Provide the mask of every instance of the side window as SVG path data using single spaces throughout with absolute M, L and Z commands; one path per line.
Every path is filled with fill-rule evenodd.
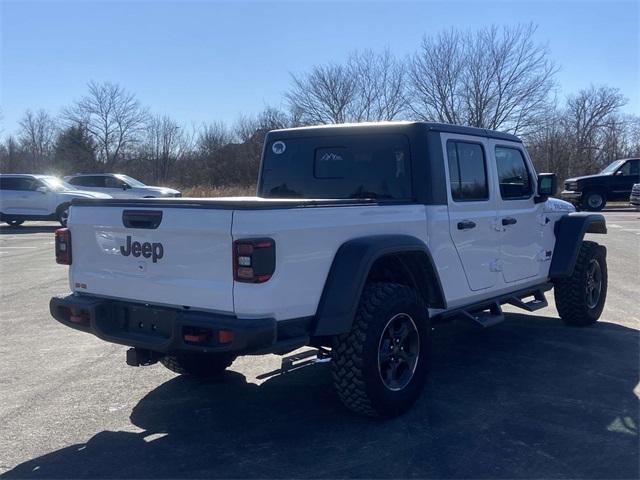
M 69 183 L 73 184 L 71 185 L 90 187 L 104 187 L 104 177 L 98 176 L 80 176 L 72 179 Z
M 616 173 L 619 175 L 630 176 L 638 176 L 640 173 L 640 160 L 630 160 L 625 163 Z
M 518 199 L 529 198 L 533 192 L 531 177 L 522 153 L 519 149 L 514 148 L 497 146 L 495 149 L 496 160 L 500 189 L 502 199 Z
M 40 186 L 40 182 L 39 182 L 30 178 L 22 177 L 7 177 L 0 179 L 0 189 L 4 190 L 23 191 L 32 191 L 36 190 Z
M 628 161 L 621 167 L 620 167 L 616 173 L 618 175 L 628 176 L 631 175 L 631 163 L 633 162 Z
M 19 184 L 19 178 L 11 177 L 4 177 L 0 178 L 0 190 L 19 190 L 18 186 Z
M 484 151 L 480 144 L 458 141 L 447 141 L 447 151 L 450 179 L 450 187 L 452 198 L 456 201 L 473 201 L 486 200 L 489 198 Z
M 124 183 L 123 181 L 119 179 L 114 177 L 107 176 L 105 177 L 100 177 L 104 179 L 104 187 L 109 188 L 123 188 Z

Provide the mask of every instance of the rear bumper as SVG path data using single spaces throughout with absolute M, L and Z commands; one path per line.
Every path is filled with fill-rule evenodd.
M 575 191 L 563 190 L 560 194 L 560 198 L 571 203 L 579 203 L 581 199 L 582 195 L 582 192 Z
M 108 342 L 164 353 L 183 351 L 207 353 L 230 352 L 241 354 L 267 350 L 275 345 L 278 338 L 276 321 L 272 318 L 248 319 L 239 319 L 234 316 L 214 313 L 149 305 L 82 295 L 72 294 L 68 295 L 52 297 L 50 301 L 50 312 L 53 317 L 66 326 L 92 334 Z M 219 331 L 225 332 L 220 336 Z

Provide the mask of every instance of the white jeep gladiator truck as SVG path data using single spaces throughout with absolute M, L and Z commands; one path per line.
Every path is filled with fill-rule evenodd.
M 555 191 L 555 175 L 537 174 L 521 141 L 512 135 L 475 128 L 420 122 L 386 123 L 298 128 L 272 131 L 266 137 L 256 197 L 215 199 L 74 200 L 67 228 L 56 231 L 57 263 L 68 264 L 71 293 L 50 299 L 51 315 L 67 326 L 93 334 L 106 341 L 129 346 L 126 362 L 133 366 L 160 363 L 178 373 L 205 377 L 221 373 L 238 355 L 284 353 L 309 345 L 330 351 L 332 373 L 338 396 L 348 408 L 363 415 L 390 417 L 404 412 L 414 402 L 424 385 L 431 327 L 458 316 L 487 327 L 504 319 L 501 306 L 506 303 L 531 311 L 546 306 L 545 292 L 553 288 L 558 315 L 569 325 L 588 325 L 597 321 L 604 307 L 607 285 L 606 248 L 583 238 L 586 233 L 606 233 L 605 220 L 601 214 L 577 213 L 570 204 L 550 197 Z

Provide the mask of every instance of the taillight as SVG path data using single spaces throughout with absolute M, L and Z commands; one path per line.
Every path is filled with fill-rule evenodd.
M 67 228 L 60 228 L 55 231 L 55 247 L 56 263 L 66 265 L 71 265 L 72 261 L 71 242 L 71 231 Z
M 275 270 L 275 240 L 268 238 L 263 238 L 259 239 L 250 239 L 233 241 L 233 270 L 234 280 L 247 283 L 263 283 L 269 280 L 272 276 Z

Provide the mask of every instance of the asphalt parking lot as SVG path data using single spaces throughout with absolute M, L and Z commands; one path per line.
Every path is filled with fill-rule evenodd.
M 279 366 L 279 356 L 238 358 L 221 382 L 207 383 L 177 376 L 159 365 L 137 368 L 125 366 L 125 347 L 107 344 L 88 335 L 65 328 L 48 316 L 49 296 L 66 291 L 66 267 L 54 264 L 52 223 L 29 223 L 19 228 L 0 227 L 0 475 L 7 478 L 125 477 L 130 478 L 208 477 L 227 478 L 339 477 L 378 478 L 639 478 L 639 443 L 640 213 L 622 209 L 605 213 L 610 234 L 594 238 L 608 247 L 609 293 L 603 317 L 596 326 L 581 329 L 563 326 L 552 305 L 533 314 L 511 313 L 504 323 L 483 331 L 467 324 L 451 324 L 435 333 L 430 379 L 421 400 L 402 418 L 384 422 L 355 417 L 344 410 L 333 391 L 326 363 L 261 380 L 256 377 Z

